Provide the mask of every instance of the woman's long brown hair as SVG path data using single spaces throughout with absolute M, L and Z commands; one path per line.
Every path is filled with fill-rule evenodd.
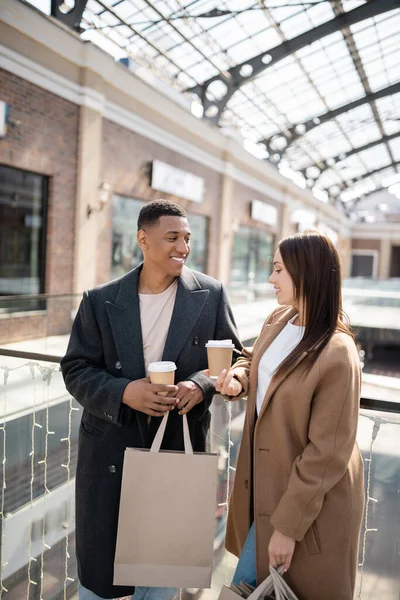
M 304 336 L 300 342 L 281 364 L 277 370 L 276 375 L 285 375 L 292 365 L 301 357 L 304 352 L 308 353 L 306 364 L 309 370 L 336 331 L 340 331 L 354 337 L 345 321 L 342 305 L 340 260 L 336 248 L 330 239 L 316 231 L 307 231 L 284 238 L 278 245 L 284 265 L 293 281 L 296 302 L 302 298 L 304 314 L 300 316 L 305 324 Z

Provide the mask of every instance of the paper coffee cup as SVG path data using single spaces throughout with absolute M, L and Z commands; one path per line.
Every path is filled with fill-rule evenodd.
M 206 345 L 208 358 L 208 363 L 211 379 L 217 379 L 220 373 L 224 369 L 228 370 L 231 368 L 234 345 L 231 340 L 209 340 Z
M 174 362 L 166 361 L 160 361 L 158 362 L 154 362 L 149 364 L 148 369 L 150 380 L 152 384 L 174 385 L 176 366 Z M 167 392 L 159 392 L 159 395 L 167 396 Z

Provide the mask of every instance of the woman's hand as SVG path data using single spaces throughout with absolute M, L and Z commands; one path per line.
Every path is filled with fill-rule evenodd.
M 215 386 L 216 391 L 223 395 L 231 396 L 233 397 L 237 396 L 241 393 L 243 389 L 241 383 L 234 377 L 234 373 L 231 371 L 227 372 L 225 368 L 219 375 L 216 381 Z
M 284 535 L 275 529 L 270 541 L 268 550 L 269 554 L 269 560 L 271 565 L 276 568 L 283 564 L 285 571 L 289 570 L 295 547 L 295 540 Z

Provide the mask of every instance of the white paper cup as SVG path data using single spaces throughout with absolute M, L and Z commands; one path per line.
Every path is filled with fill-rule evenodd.
M 208 358 L 208 364 L 211 378 L 216 380 L 223 369 L 229 370 L 231 368 L 234 345 L 231 340 L 209 340 L 206 345 Z
M 174 362 L 168 361 L 160 361 L 158 362 L 154 362 L 149 364 L 148 369 L 149 374 L 151 383 L 153 384 L 174 385 L 176 366 Z M 167 396 L 167 392 L 159 392 L 159 395 Z

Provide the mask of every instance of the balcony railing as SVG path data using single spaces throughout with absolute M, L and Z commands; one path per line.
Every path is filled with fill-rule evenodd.
M 70 598 L 76 591 L 76 564 L 74 554 L 74 480 L 77 450 L 77 440 L 81 409 L 65 390 L 56 357 L 20 353 L 16 356 L 0 350 L 1 392 L 0 396 L 1 508 L 1 556 L 0 599 L 9 600 L 56 600 Z M 360 543 L 360 561 L 356 598 L 362 600 L 399 600 L 400 583 L 400 403 L 365 399 L 361 401 L 358 441 L 364 458 L 367 500 Z M 213 403 L 210 447 L 219 454 L 218 495 L 216 510 L 215 562 L 212 591 L 182 590 L 181 595 L 196 593 L 204 600 L 213 597 L 222 584 L 230 582 L 237 561 L 223 549 L 228 497 L 233 480 L 244 418 L 245 403 L 226 403 L 217 395 Z
M 66 393 L 59 367 L 59 360 L 64 353 L 72 322 L 80 296 L 33 296 L 23 299 L 3 298 L 0 307 L 0 449 L 1 456 L 0 491 L 1 536 L 0 600 L 66 600 L 75 594 L 77 581 L 74 547 L 74 490 L 78 432 L 82 408 Z M 367 499 L 360 543 L 360 564 L 355 599 L 364 600 L 399 600 L 400 594 L 400 385 L 395 377 L 381 377 L 365 375 L 359 422 L 358 442 L 364 458 Z M 237 560 L 223 549 L 223 544 L 229 494 L 234 477 L 244 418 L 245 401 L 226 403 L 217 395 L 212 406 L 212 420 L 209 441 L 210 449 L 219 455 L 218 492 L 216 515 L 215 556 L 212 590 L 182 590 L 181 595 L 195 594 L 203 600 L 214 600 L 221 585 L 230 583 Z M 249 304 L 235 305 L 234 311 L 242 338 L 248 340 L 256 335 L 269 307 L 264 299 L 257 310 L 249 310 Z M 33 338 L 1 347 L 6 342 L 21 339 L 20 316 L 29 317 L 24 326 L 24 336 Z

